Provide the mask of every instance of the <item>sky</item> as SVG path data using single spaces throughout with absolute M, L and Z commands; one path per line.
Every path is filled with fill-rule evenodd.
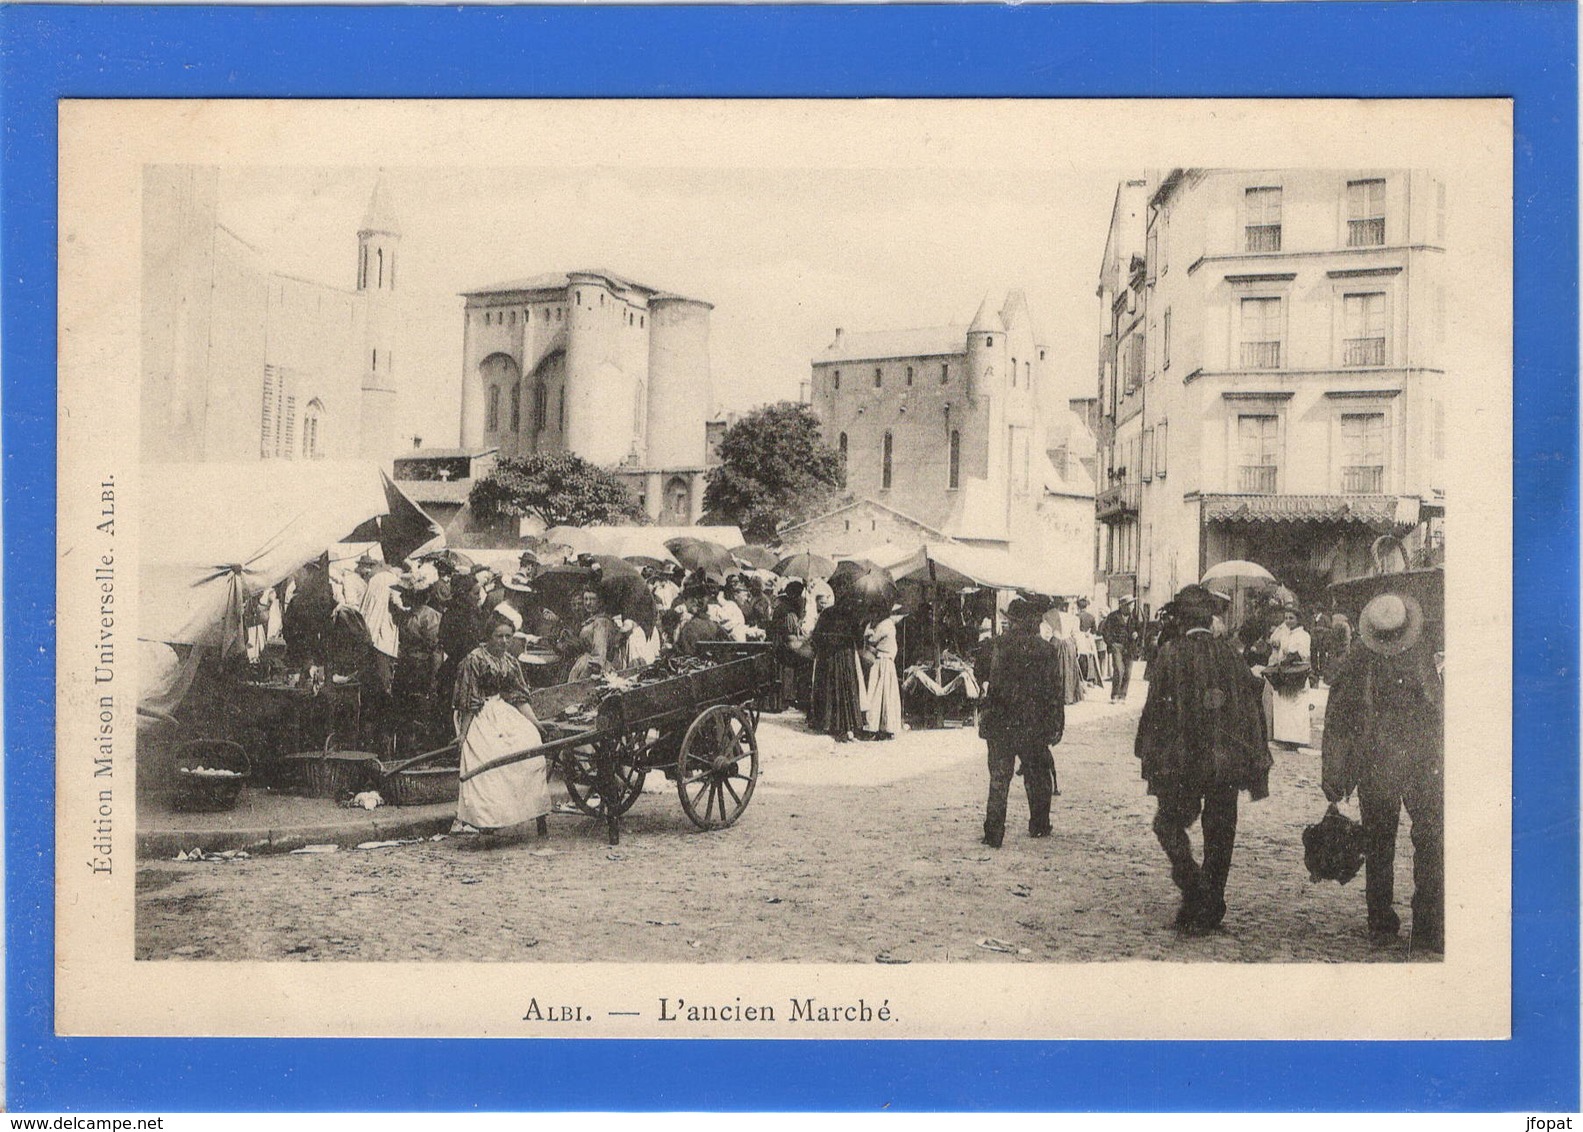
M 969 322 L 987 294 L 997 307 L 1009 288 L 1023 289 L 1054 364 L 1048 404 L 1092 394 L 1099 318 L 1094 292 L 1118 175 L 1087 170 L 613 168 L 230 168 L 220 174 L 220 222 L 261 251 L 270 269 L 349 289 L 355 285 L 356 234 L 377 178 L 383 175 L 402 228 L 399 276 L 404 321 L 396 350 L 400 432 L 431 445 L 456 444 L 462 367 L 462 291 L 545 272 L 595 267 L 712 303 L 711 354 L 715 410 L 737 410 L 798 395 L 812 358 L 829 344 L 836 328 L 861 331 Z

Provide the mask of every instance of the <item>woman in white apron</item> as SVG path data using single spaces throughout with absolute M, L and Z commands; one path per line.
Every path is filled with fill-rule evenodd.
M 1284 613 L 1283 624 L 1275 628 L 1270 637 L 1271 650 L 1270 665 L 1265 669 L 1267 710 L 1271 741 L 1293 746 L 1305 746 L 1311 743 L 1308 683 L 1311 661 L 1311 636 L 1302 626 L 1296 609 L 1288 608 Z
M 862 704 L 867 738 L 875 740 L 890 740 L 902 727 L 902 712 L 899 680 L 895 662 L 898 652 L 897 619 L 894 613 L 870 624 L 865 636 L 865 646 L 873 658 L 868 674 Z
M 457 671 L 453 701 L 463 774 L 495 759 L 539 746 L 542 741 L 519 663 L 511 653 L 514 625 L 499 615 L 492 620 L 486 640 L 463 660 Z M 551 806 L 544 758 L 535 756 L 464 780 L 459 789 L 457 821 L 487 834 L 547 815 Z

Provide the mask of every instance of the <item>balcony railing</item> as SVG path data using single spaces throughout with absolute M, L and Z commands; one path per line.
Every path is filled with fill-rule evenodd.
M 1239 470 L 1239 490 L 1244 493 L 1257 494 L 1272 494 L 1276 492 L 1277 476 L 1277 465 L 1242 465 Z
M 1280 252 L 1281 246 L 1282 225 L 1278 224 L 1271 225 L 1248 225 L 1245 229 L 1245 252 Z
M 1385 349 L 1386 341 L 1384 337 L 1356 338 L 1344 340 L 1344 351 L 1343 364 L 1347 367 L 1372 367 L 1385 365 Z
M 1343 494 L 1384 494 L 1384 466 L 1347 466 L 1343 468 L 1342 489 Z
M 1347 243 L 1349 247 L 1383 246 L 1385 242 L 1385 221 L 1383 217 L 1348 221 L 1348 236 Z
M 1128 513 L 1135 514 L 1139 513 L 1141 502 L 1141 483 L 1121 483 L 1096 494 L 1096 517 L 1103 519 L 1115 515 Z
M 1254 341 L 1241 343 L 1240 352 L 1240 364 L 1242 369 L 1275 369 L 1281 367 L 1281 341 Z

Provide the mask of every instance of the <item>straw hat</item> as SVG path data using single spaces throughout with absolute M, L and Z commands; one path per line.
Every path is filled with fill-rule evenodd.
M 532 576 L 525 572 L 520 571 L 502 579 L 502 585 L 509 590 L 526 593 L 532 591 Z
M 1387 656 L 1395 656 L 1413 647 L 1419 641 L 1423 627 L 1423 611 L 1416 599 L 1406 594 L 1387 593 L 1374 597 L 1364 608 L 1359 619 L 1359 634 L 1365 646 L 1375 653 Z

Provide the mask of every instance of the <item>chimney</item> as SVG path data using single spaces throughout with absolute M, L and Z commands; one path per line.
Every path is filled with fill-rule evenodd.
M 837 327 L 835 331 L 835 337 L 836 341 L 840 341 L 843 335 L 843 328 Z
M 422 436 L 412 436 L 413 444 L 413 448 L 416 450 L 422 448 Z

